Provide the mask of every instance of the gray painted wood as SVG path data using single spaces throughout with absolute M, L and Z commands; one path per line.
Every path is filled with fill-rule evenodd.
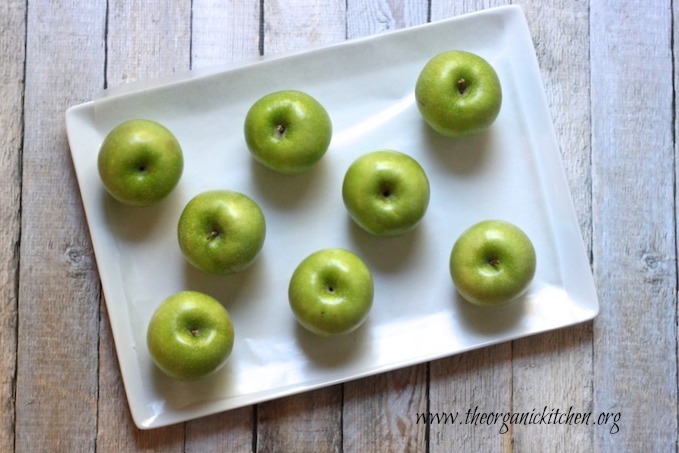
M 260 55 L 297 51 L 410 26 L 509 2 L 501 1 L 420 1 L 318 2 L 185 0 L 171 4 L 128 0 L 83 2 L 68 0 L 54 4 L 8 0 L 0 8 L 0 263 L 0 438 L 0 451 L 567 451 L 672 451 L 677 447 L 677 400 L 676 129 L 673 19 L 677 19 L 677 6 L 669 1 L 615 3 L 520 0 L 529 23 L 574 204 L 601 301 L 601 313 L 593 322 L 228 412 L 157 430 L 139 431 L 130 417 L 64 127 L 64 111 L 70 106 L 95 98 L 103 88 L 186 70 L 247 60 Z M 416 413 L 465 412 L 478 406 L 480 411 L 528 411 L 547 407 L 582 412 L 620 414 L 615 434 L 611 420 L 604 426 L 513 426 L 501 435 L 498 427 L 417 423 Z
M 608 8 L 593 1 L 590 13 L 591 35 L 602 37 L 591 41 L 593 231 L 592 238 L 594 272 L 601 300 L 601 315 L 594 324 L 593 355 L 593 409 L 597 412 L 622 412 L 622 430 L 613 437 L 604 430 L 594 431 L 594 447 L 605 452 L 622 444 L 631 450 L 664 451 L 675 449 L 677 445 L 676 228 L 676 193 L 673 66 L 671 29 L 672 13 L 670 2 L 653 2 L 652 7 L 635 9 L 637 4 L 625 1 Z M 643 74 L 641 83 L 630 84 L 629 79 L 636 80 Z
M 0 54 L 0 130 L 0 182 L 0 260 L 3 264 L 0 268 L 0 329 L 3 333 L 0 337 L 0 414 L 0 451 L 13 451 L 14 445 L 15 395 L 17 350 L 17 324 L 18 276 L 20 261 L 19 245 L 21 228 L 21 161 L 23 126 L 22 118 L 23 110 L 25 43 L 25 5 L 18 1 L 4 2 L 0 7 L 0 48 L 5 49 Z
M 88 100 L 103 87 L 105 2 L 93 1 L 85 5 L 69 1 L 61 3 L 58 9 L 47 3 L 31 4 L 23 18 L 26 22 L 26 50 L 22 112 L 23 124 L 22 147 L 14 149 L 21 161 L 21 175 L 15 183 L 20 185 L 21 207 L 19 274 L 15 276 L 18 289 L 15 408 L 14 430 L 16 451 L 33 451 L 41 450 L 71 451 L 93 449 L 96 441 L 97 419 L 99 316 L 100 286 L 68 147 L 64 123 L 64 111 L 71 105 Z M 3 198 L 7 196 L 6 187 L 3 183 Z

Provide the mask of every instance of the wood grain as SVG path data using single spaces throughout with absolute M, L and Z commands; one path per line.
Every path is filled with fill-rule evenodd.
M 467 411 L 471 411 L 469 415 L 472 420 L 475 408 L 482 412 L 509 412 L 512 407 L 512 380 L 511 371 L 512 351 L 511 342 L 464 354 L 441 360 L 430 363 L 429 404 L 429 413 L 440 414 L 459 412 L 461 417 L 467 417 Z M 431 452 L 460 451 L 510 451 L 512 436 L 498 434 L 497 427 L 482 427 L 466 423 L 451 425 L 434 423 L 429 425 L 429 447 Z M 505 4 L 501 1 L 491 1 L 454 3 L 431 0 L 431 20 L 435 21 L 449 17 Z
M 342 451 L 342 386 L 334 386 L 278 400 L 264 403 L 257 406 L 257 436 L 256 449 L 263 451 Z M 263 14 L 263 42 L 262 49 L 265 55 L 279 54 L 341 41 L 345 39 L 345 3 L 338 1 L 322 1 L 291 4 L 273 0 L 265 0 Z
M 272 55 L 290 52 L 334 43 L 345 39 L 346 33 L 346 6 L 344 1 L 330 0 L 291 3 L 278 0 L 264 0 L 263 21 L 263 43 L 262 50 L 264 54 Z
M 96 440 L 98 373 L 99 284 L 90 242 L 70 157 L 64 125 L 64 112 L 69 106 L 88 100 L 103 86 L 105 1 L 86 2 L 64 1 L 56 8 L 48 2 L 32 3 L 27 12 L 25 100 L 21 197 L 21 235 L 18 304 L 18 326 L 15 445 L 16 451 L 80 451 L 93 448 Z
M 589 75 L 589 26 L 588 5 L 584 2 L 563 2 L 523 1 L 521 5 L 527 17 L 544 83 L 547 100 L 565 165 L 565 169 L 587 252 L 591 254 L 591 129 Z M 592 322 L 519 340 L 513 343 L 512 378 L 513 412 L 525 412 L 537 408 L 541 410 L 545 406 L 563 411 L 587 412 L 591 411 L 592 379 Z M 592 427 L 564 425 L 526 426 L 516 425 L 513 429 L 514 447 L 519 451 L 592 451 Z
M 670 0 L 604 2 L 553 0 L 396 0 L 295 2 L 282 0 L 183 0 L 171 2 L 132 0 L 35 2 L 5 0 L 0 7 L 0 264 L 0 452 L 132 451 L 677 451 L 677 377 L 677 204 L 676 85 L 679 79 L 673 64 L 677 49 L 679 6 Z M 363 379 L 155 430 L 139 431 L 131 420 L 66 137 L 63 114 L 68 107 L 96 98 L 103 88 L 180 71 L 325 45 L 509 3 L 520 3 L 528 19 L 575 208 L 599 292 L 602 313 L 593 322 Z M 417 414 L 481 411 L 526 411 L 544 406 L 620 416 L 613 434 L 612 420 L 601 426 L 513 426 L 502 435 L 495 426 L 417 422 Z
M 424 451 L 426 447 L 426 424 L 417 424 L 417 414 L 427 411 L 427 364 L 422 364 L 391 373 L 385 373 L 365 379 L 346 383 L 344 389 L 343 444 L 346 451 L 391 451 L 395 452 L 408 451 Z M 371 2 L 349 2 L 347 9 L 347 39 L 353 39 L 426 23 L 428 16 L 428 7 L 427 2 L 373 1 Z
M 676 24 L 679 23 L 679 9 L 673 2 L 672 15 L 672 41 L 673 45 L 672 49 L 673 65 L 673 73 L 674 93 L 672 114 L 674 119 L 673 130 L 674 164 L 675 162 L 674 185 L 674 231 L 670 232 L 674 235 L 675 253 L 679 253 L 677 236 L 679 233 L 679 214 L 676 207 L 679 206 L 679 194 L 677 188 L 679 177 L 679 144 L 677 138 L 679 135 L 679 118 L 677 114 L 677 107 L 679 100 L 676 87 L 679 86 L 679 72 L 676 68 L 676 56 L 679 52 L 679 30 Z M 675 310 L 677 322 L 677 326 L 674 333 L 676 344 L 676 350 L 675 363 L 679 363 L 679 305 L 677 302 L 677 286 L 679 286 L 679 267 L 677 267 L 677 274 L 675 277 Z M 677 374 L 676 388 L 679 392 L 679 371 Z M 676 406 L 679 408 L 679 401 Z M 676 255 L 675 260 L 679 259 Z
M 230 63 L 249 60 L 259 55 L 260 33 L 260 1 L 243 2 L 194 0 L 192 6 L 191 61 L 192 68 L 201 68 L 226 65 Z M 202 452 L 215 450 L 241 452 L 253 450 L 253 441 L 256 428 L 254 406 L 249 406 L 186 423 L 186 452 Z
M 427 23 L 429 11 L 429 2 L 420 0 L 374 0 L 363 2 L 347 2 L 347 38 L 352 39 L 413 26 Z
M 673 126 L 673 69 L 671 25 L 671 2 L 653 2 L 653 8 L 639 2 L 627 1 L 606 5 L 593 1 L 590 6 L 591 36 L 601 38 L 591 40 L 593 222 L 593 264 L 601 301 L 601 312 L 594 325 L 593 409 L 595 413 L 621 413 L 620 432 L 612 436 L 606 427 L 593 430 L 595 450 L 669 451 L 677 448 L 677 345 L 675 203 L 675 160 Z
M 150 1 L 136 0 L 132 1 L 112 0 L 108 3 L 107 32 L 107 53 L 106 79 L 109 88 L 128 82 L 161 76 L 190 69 L 191 57 L 191 0 L 173 1 L 171 6 L 159 0 Z
M 225 65 L 230 63 L 250 60 L 259 55 L 260 39 L 260 19 L 261 13 L 259 0 L 251 0 L 243 2 L 236 2 L 228 0 L 194 0 L 192 6 L 191 60 L 193 68 L 200 68 Z
M 172 7 L 165 7 L 166 3 L 158 1 L 109 1 L 107 18 L 106 64 L 106 81 L 109 88 L 135 81 L 188 70 L 190 66 L 191 1 L 175 2 Z M 140 431 L 134 425 L 130 416 L 112 339 L 107 312 L 102 302 L 101 317 L 102 323 L 99 353 L 101 362 L 99 374 L 99 422 L 97 450 L 114 452 L 131 450 L 135 448 L 161 448 L 165 451 L 183 451 L 185 442 L 184 425 L 149 431 Z
M 342 452 L 342 385 L 337 385 L 305 393 L 275 400 L 260 404 L 257 408 L 257 435 L 256 450 L 265 452 L 272 451 L 298 451 L 302 453 L 325 452 Z
M 429 450 L 435 452 L 460 451 L 511 451 L 512 439 L 511 432 L 507 434 L 499 434 L 500 425 L 479 425 L 480 413 L 506 412 L 511 410 L 512 361 L 510 345 L 504 344 L 481 349 L 432 362 L 430 366 L 430 406 L 428 412 L 442 416 L 456 414 L 455 424 L 449 417 L 449 423 L 440 418 L 429 424 Z
M 426 434 L 426 424 L 418 423 L 417 414 L 427 413 L 427 365 L 418 365 L 404 368 L 390 373 L 385 373 L 345 384 L 343 428 L 343 443 L 345 451 L 398 452 L 425 451 L 427 443 Z
M 100 358 L 97 437 L 96 442 L 96 451 L 115 453 L 125 451 L 144 451 L 183 452 L 185 443 L 185 432 L 187 428 L 182 424 L 168 428 L 144 431 L 137 429 L 131 417 L 116 355 L 108 316 L 102 301 L 99 354 Z
M 508 5 L 512 3 L 510 0 L 473 0 L 462 2 L 455 2 L 440 0 L 430 0 L 430 13 L 432 21 L 436 21 L 441 19 L 468 13 L 499 6 Z
M 0 278 L 0 359 L 0 451 L 14 451 L 14 434 L 17 331 L 17 313 L 19 262 L 20 258 L 19 251 L 21 212 L 20 200 L 22 143 L 23 89 L 25 50 L 25 2 L 11 1 L 0 3 L 0 48 L 5 50 L 0 53 L 0 140 L 0 229 Z

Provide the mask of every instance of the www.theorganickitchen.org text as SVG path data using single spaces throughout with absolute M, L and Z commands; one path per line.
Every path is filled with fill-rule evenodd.
M 564 425 L 607 426 L 609 434 L 616 434 L 620 429 L 619 423 L 621 418 L 621 412 L 602 412 L 595 414 L 591 412 L 576 411 L 572 405 L 566 410 L 545 406 L 541 408 L 533 408 L 529 411 L 517 412 L 505 412 L 483 411 L 477 406 L 461 412 L 416 413 L 416 424 L 443 425 L 499 426 L 499 434 L 508 433 L 511 425 Z

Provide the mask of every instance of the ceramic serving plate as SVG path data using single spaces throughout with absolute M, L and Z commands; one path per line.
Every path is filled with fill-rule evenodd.
M 128 401 L 135 423 L 142 429 L 159 427 L 230 409 L 367 376 L 562 327 L 592 319 L 600 307 L 564 173 L 530 33 L 519 6 L 497 8 L 302 53 L 252 62 L 228 69 L 147 82 L 68 109 L 66 116 L 68 137 L 96 257 Z M 146 327 L 154 310 L 167 296 L 184 289 L 203 291 L 219 299 L 230 311 L 236 330 L 236 344 L 225 368 L 204 380 L 186 384 L 163 376 L 153 365 L 145 343 Z M 176 238 L 176 222 L 186 202 L 197 193 L 219 187 L 244 192 L 260 204 L 267 219 L 267 239 L 257 262 L 244 273 L 226 277 L 208 276 L 189 266 L 181 255 Z M 360 155 L 378 149 L 394 149 L 410 154 L 422 164 L 431 182 L 431 199 L 428 213 L 415 231 L 401 237 L 381 239 L 359 230 L 348 217 L 341 199 L 341 181 L 350 163 Z M 499 117 L 487 132 L 469 138 L 448 140 L 426 127 L 414 103 L 414 84 L 421 68 L 433 55 L 448 49 L 463 49 L 483 55 L 498 70 L 505 96 Z M 519 225 L 533 240 L 539 261 L 536 276 L 525 296 L 510 305 L 494 309 L 474 307 L 457 296 L 448 271 L 449 254 L 456 237 L 471 224 L 486 218 L 501 218 Z M 327 247 L 342 247 L 356 252 L 372 270 L 375 281 L 375 301 L 367 322 L 354 333 L 333 339 L 316 337 L 298 326 L 288 306 L 287 287 L 295 266 L 310 253 Z M 97 173 L 97 152 L 104 137 L 115 125 L 130 118 L 150 118 L 167 126 L 179 138 L 185 153 L 185 171 L 176 190 L 160 204 L 146 208 L 129 208 L 107 196 Z M 243 121 L 248 108 L 262 95 L 281 89 L 302 89 L 315 97 L 328 109 L 335 130 L 330 148 L 318 167 L 302 175 L 282 176 L 264 168 L 250 157 L 243 138 Z

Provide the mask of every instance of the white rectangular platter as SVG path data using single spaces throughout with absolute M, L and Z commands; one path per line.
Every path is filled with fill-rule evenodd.
M 248 63 L 236 68 L 148 83 L 141 88 L 111 94 L 66 111 L 68 137 L 90 231 L 131 413 L 139 429 L 154 428 L 427 361 L 589 320 L 595 317 L 600 307 L 567 184 L 529 30 L 521 9 L 510 5 L 302 53 Z M 236 330 L 236 344 L 225 368 L 201 382 L 186 383 L 170 380 L 155 369 L 145 345 L 146 326 L 154 310 L 167 296 L 184 289 L 203 291 L 219 299 L 230 311 Z M 243 273 L 223 278 L 200 273 L 185 262 L 176 243 L 176 222 L 187 200 L 203 190 L 225 188 L 241 191 L 260 203 L 267 220 L 267 239 L 257 262 Z M 431 182 L 431 202 L 426 216 L 414 232 L 396 238 L 380 239 L 358 229 L 349 219 L 341 199 L 341 180 L 354 158 L 377 149 L 395 149 L 412 155 L 422 164 Z M 449 275 L 448 261 L 453 242 L 471 223 L 488 218 L 501 218 L 521 226 L 533 240 L 539 261 L 536 276 L 524 298 L 496 310 L 474 307 L 457 296 Z M 314 250 L 341 246 L 357 253 L 371 269 L 375 282 L 375 301 L 367 322 L 355 332 L 338 338 L 319 338 L 299 328 L 287 302 L 287 284 L 296 265 Z M 442 138 L 423 123 L 414 101 L 414 84 L 421 68 L 433 55 L 451 48 L 479 53 L 495 67 L 503 85 L 503 109 L 489 131 L 464 139 Z M 99 146 L 110 128 L 130 118 L 150 118 L 167 126 L 180 139 L 185 155 L 185 170 L 177 189 L 162 203 L 148 208 L 128 208 L 109 198 L 100 182 L 96 163 Z M 307 91 L 327 108 L 335 129 L 330 149 L 317 167 L 301 175 L 283 177 L 252 160 L 243 138 L 243 118 L 254 100 L 279 88 Z

